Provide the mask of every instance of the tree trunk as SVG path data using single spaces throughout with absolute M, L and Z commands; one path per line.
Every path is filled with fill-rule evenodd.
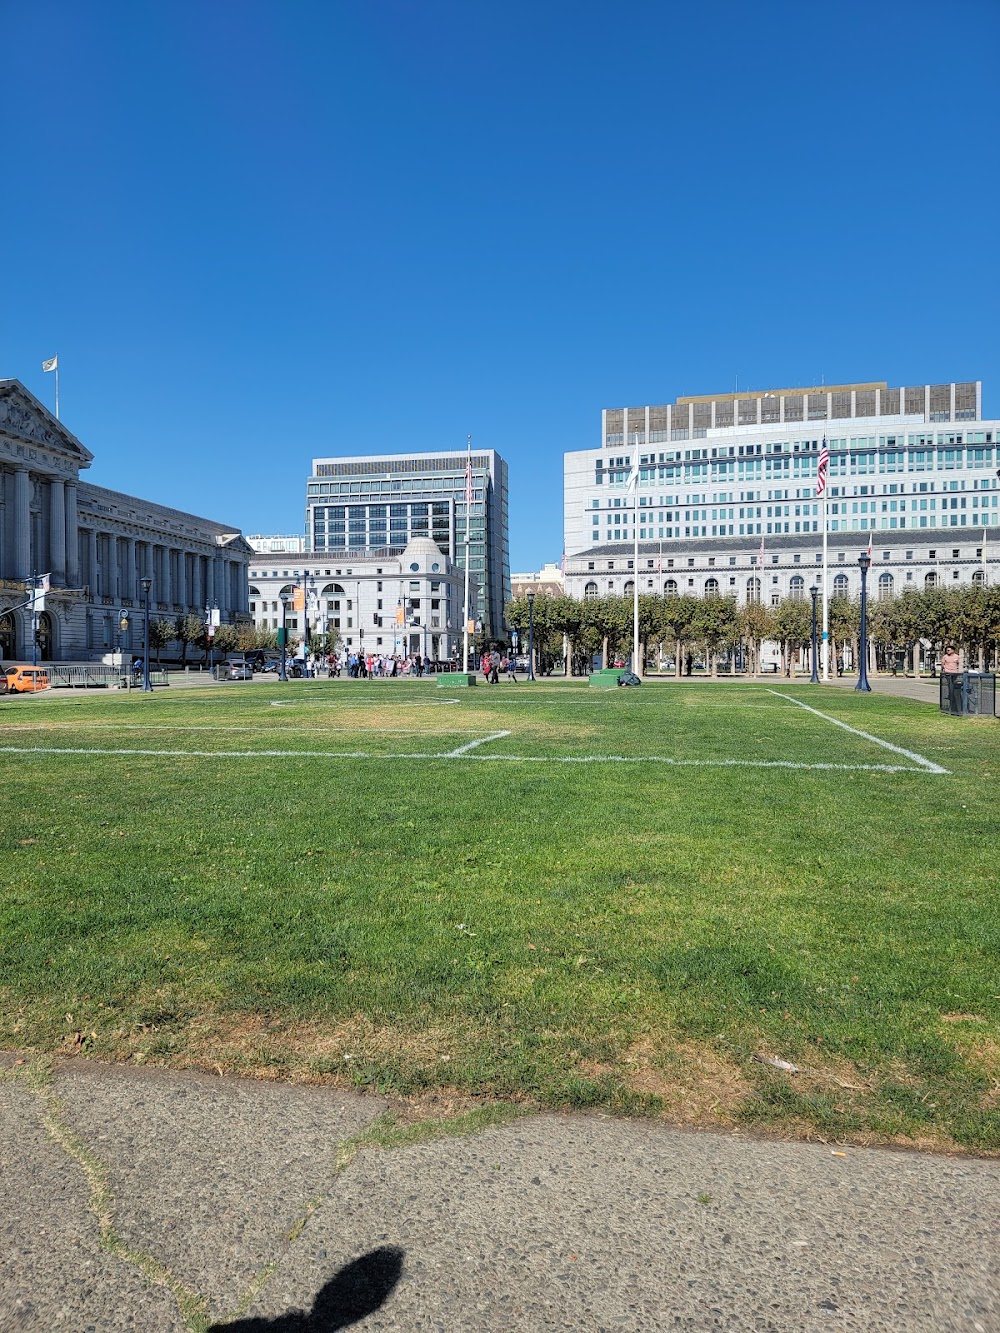
M 714 651 L 710 651 L 710 675 L 712 679 L 718 679 L 718 666 L 717 653 Z
M 608 637 L 606 634 L 603 638 L 602 647 L 602 665 L 603 669 L 608 669 Z
M 675 664 L 674 673 L 675 679 L 680 679 L 682 674 L 682 644 L 679 639 L 675 641 Z
M 912 653 L 912 668 L 914 680 L 919 679 L 920 669 L 920 657 L 921 645 L 918 638 L 913 644 Z

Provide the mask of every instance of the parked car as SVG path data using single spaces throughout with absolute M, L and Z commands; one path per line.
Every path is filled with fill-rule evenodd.
M 12 666 L 5 669 L 5 683 L 7 692 L 19 693 L 36 692 L 50 688 L 50 678 L 46 668 L 26 666 Z
M 258 669 L 266 673 L 280 673 L 280 658 L 267 658 Z
M 249 660 L 242 656 L 227 657 L 212 670 L 216 680 L 253 680 L 253 668 Z

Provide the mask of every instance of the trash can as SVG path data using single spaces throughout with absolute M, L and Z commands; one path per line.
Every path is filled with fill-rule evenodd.
M 954 715 L 995 716 L 995 674 L 983 672 L 942 673 L 940 680 L 940 711 Z

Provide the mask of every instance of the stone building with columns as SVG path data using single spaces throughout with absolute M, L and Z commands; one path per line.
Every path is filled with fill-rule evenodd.
M 38 660 L 87 662 L 108 659 L 114 651 L 134 651 L 141 642 L 141 615 L 128 615 L 129 629 L 121 631 L 122 612 L 142 608 L 141 579 L 150 577 L 150 614 L 153 619 L 170 619 L 217 609 L 222 624 L 247 619 L 248 564 L 253 552 L 237 529 L 80 481 L 80 472 L 89 467 L 94 456 L 17 380 L 0 380 L 0 652 L 4 661 L 31 659 L 32 613 L 26 606 L 35 578 L 50 576 L 43 609 L 36 616 Z

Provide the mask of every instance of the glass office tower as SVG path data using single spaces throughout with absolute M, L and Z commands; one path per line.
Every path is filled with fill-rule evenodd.
M 450 451 L 425 454 L 389 454 L 313 459 L 313 472 L 307 484 L 305 529 L 307 545 L 318 556 L 345 558 L 371 553 L 399 554 L 413 537 L 429 537 L 464 570 L 466 550 L 466 451 Z M 472 451 L 473 497 L 470 519 L 470 568 L 481 590 L 477 613 L 489 638 L 501 638 L 504 633 L 504 607 L 510 596 L 507 464 L 495 450 Z

